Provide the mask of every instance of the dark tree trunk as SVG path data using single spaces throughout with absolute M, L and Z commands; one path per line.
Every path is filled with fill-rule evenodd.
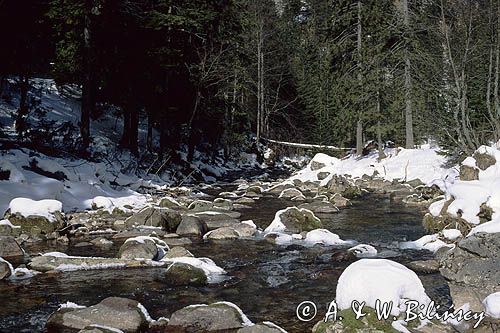
M 19 136 L 22 136 L 26 128 L 26 118 L 29 112 L 28 107 L 28 99 L 29 83 L 29 79 L 27 75 L 23 75 L 20 79 L 19 86 L 20 84 L 20 100 L 18 112 L 16 118 L 15 128 Z
M 154 121 L 152 111 L 150 108 L 146 110 L 146 114 L 148 115 L 148 121 L 147 136 L 146 143 L 147 149 L 149 152 L 153 152 L 153 127 Z
M 82 140 L 82 147 L 85 151 L 90 146 L 90 115 L 95 113 L 95 101 L 93 85 L 94 85 L 93 68 L 92 39 L 92 13 L 94 4 L 92 0 L 85 0 L 84 36 L 83 68 L 82 98 L 81 109 L 80 132 Z
M 134 102 L 131 106 L 130 115 L 130 133 L 129 148 L 131 152 L 135 155 L 138 155 L 138 138 L 139 116 L 139 108 Z

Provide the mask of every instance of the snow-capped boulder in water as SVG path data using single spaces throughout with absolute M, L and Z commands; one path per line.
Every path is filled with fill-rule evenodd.
M 122 259 L 161 259 L 166 251 L 168 251 L 168 247 L 165 242 L 155 237 L 143 236 L 137 236 L 139 237 L 130 238 L 125 241 L 119 250 L 118 257 Z
M 319 244 L 328 246 L 339 245 L 344 245 L 349 243 L 342 240 L 338 235 L 333 233 L 328 230 L 324 229 L 315 229 L 307 233 L 304 241 L 309 244 Z
M 9 207 L 5 214 L 5 218 L 9 220 L 13 224 L 21 227 L 22 232 L 30 234 L 35 234 L 39 233 L 46 234 L 53 232 L 63 226 L 62 211 L 62 204 L 60 201 L 48 199 L 38 201 L 25 198 L 15 198 L 10 202 Z
M 79 330 L 91 325 L 97 325 L 114 328 L 122 331 L 126 333 L 133 333 L 138 332 L 148 327 L 149 314 L 144 311 L 144 307 L 137 301 L 129 299 L 117 297 L 109 297 L 95 305 L 86 307 L 71 305 L 73 306 L 62 306 L 50 316 L 45 327 L 49 331 L 53 330 L 56 331 L 67 329 Z
M 426 294 L 421 281 L 415 273 L 401 264 L 385 259 L 361 259 L 347 267 L 341 275 L 338 281 L 336 292 L 336 302 L 341 310 L 351 308 L 352 301 L 365 302 L 368 307 L 375 308 L 375 304 L 377 299 L 383 302 L 392 302 L 391 315 L 398 316 L 406 307 L 404 303 L 407 299 L 419 302 L 419 304 L 429 304 L 430 300 Z
M 246 316 L 239 307 L 232 303 L 228 302 L 217 302 L 209 305 L 205 304 L 190 305 L 179 310 L 173 313 L 167 326 L 173 330 L 177 329 L 181 331 L 196 332 L 212 332 L 233 331 L 253 324 Z
M 269 226 L 265 229 L 264 233 L 281 232 L 295 234 L 299 234 L 304 231 L 309 231 L 322 228 L 321 220 L 315 216 L 313 212 L 307 209 L 294 207 L 289 207 L 279 211 L 275 215 L 275 217 Z
M 353 253 L 356 257 L 361 258 L 373 257 L 377 256 L 378 252 L 376 248 L 370 245 L 366 244 L 360 244 L 355 246 L 348 249 L 348 252 Z
M 170 286 L 186 286 L 184 285 L 199 286 L 206 285 L 208 279 L 204 271 L 200 268 L 186 263 L 180 262 L 174 262 L 168 267 L 163 276 L 163 281 L 167 283 Z

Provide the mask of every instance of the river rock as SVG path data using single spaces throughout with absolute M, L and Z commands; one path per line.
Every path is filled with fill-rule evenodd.
M 7 259 L 12 258 L 19 258 L 24 256 L 24 252 L 23 250 L 17 242 L 14 237 L 8 236 L 0 236 L 0 257 L 7 258 Z
M 126 240 L 120 248 L 118 253 L 118 257 L 122 259 L 136 259 L 136 258 L 153 260 L 154 259 L 158 259 L 160 253 L 163 254 L 163 252 L 159 251 L 159 247 L 162 248 L 167 248 L 166 243 L 154 237 L 134 237 Z
M 206 223 L 202 221 L 199 217 L 192 215 L 183 215 L 180 223 L 176 231 L 177 234 L 183 236 L 196 236 L 200 237 L 204 235 L 208 230 Z
M 117 297 L 108 297 L 96 305 L 85 308 L 61 308 L 55 312 L 49 317 L 46 327 L 47 331 L 62 329 L 83 329 L 91 325 L 98 325 L 118 329 L 128 333 L 135 333 L 147 328 L 148 324 L 146 319 L 143 313 L 139 307 L 140 303 L 134 300 Z
M 32 258 L 31 262 L 28 264 L 29 268 L 37 271 L 44 272 L 60 269 L 62 267 L 70 267 L 77 270 L 100 269 L 123 268 L 131 268 L 152 267 L 150 260 L 136 260 L 113 258 L 108 258 L 88 257 L 44 255 Z M 156 263 L 156 266 L 160 266 L 165 265 L 162 263 Z
M 198 305 L 185 307 L 173 313 L 168 324 L 168 327 L 174 329 L 182 329 L 187 332 L 222 332 L 234 330 L 242 328 L 247 325 L 248 320 L 237 307 L 230 303 L 223 302 L 219 302 L 208 305 Z
M 22 227 L 11 224 L 9 220 L 3 219 L 5 220 L 0 220 L 0 236 L 19 236 L 21 233 L 21 228 Z
M 184 208 L 178 201 L 171 197 L 167 197 L 169 196 L 162 198 L 159 203 L 159 206 L 163 208 L 167 208 L 177 210 L 183 209 Z
M 243 197 L 235 200 L 234 203 L 238 204 L 247 205 L 255 203 L 255 200 L 251 198 Z
M 329 172 L 322 171 L 317 174 L 317 179 L 319 180 L 323 180 L 330 176 L 331 173 Z
M 227 214 L 223 213 L 215 212 L 202 212 L 195 215 L 207 226 L 208 231 L 214 230 L 218 228 L 225 227 L 229 227 L 241 222 L 234 218 L 233 218 Z
M 294 188 L 294 185 L 293 185 L 289 183 L 281 183 L 283 184 L 279 184 L 272 187 L 267 190 L 267 193 L 278 195 L 282 193 L 285 190 Z M 248 190 L 247 191 L 248 193 Z
M 321 214 L 333 214 L 339 212 L 339 209 L 333 204 L 329 202 L 321 201 L 313 201 L 315 202 L 302 204 L 297 207 L 302 208 L 304 208 L 309 210 L 316 214 L 320 215 Z
M 320 219 L 316 217 L 312 211 L 306 209 L 294 207 L 289 207 L 285 209 L 277 212 L 273 221 L 266 229 L 265 232 L 275 232 L 275 231 L 288 233 L 291 234 L 299 234 L 305 231 L 309 231 L 322 228 L 322 224 Z M 285 230 L 281 230 L 283 226 L 280 226 L 284 224 Z
M 126 219 L 125 223 L 129 229 L 134 226 L 141 226 L 143 225 L 157 227 L 161 227 L 170 232 L 174 232 L 181 221 L 182 218 L 178 211 L 166 208 L 146 207 L 137 213 L 133 215 Z
M 229 210 L 233 210 L 233 205 L 232 201 L 227 199 L 221 198 L 216 198 L 213 203 L 213 207 L 218 209 Z
M 465 181 L 469 181 L 478 180 L 479 178 L 479 170 L 478 168 L 466 165 L 461 165 L 460 168 L 460 172 L 459 174 L 460 180 Z
M 181 286 L 188 285 L 197 286 L 206 285 L 208 280 L 206 275 L 204 271 L 200 268 L 191 265 L 186 263 L 176 262 L 170 265 L 166 270 L 163 278 L 166 283 L 172 286 Z
M 439 272 L 440 264 L 438 260 L 434 260 L 430 259 L 432 260 L 419 260 L 410 262 L 408 265 L 409 268 L 416 272 L 419 272 L 427 274 L 435 273 Z
M 1 257 L 0 258 L 0 280 L 6 279 L 12 275 L 13 271 L 11 264 L 5 260 Z
M 483 293 L 491 293 L 497 290 L 500 285 L 500 258 L 497 253 L 500 253 L 500 233 L 495 233 L 491 234 L 485 233 L 477 233 L 461 240 L 454 249 L 443 254 L 440 261 L 441 268 L 440 272 L 446 279 L 458 285 L 463 285 L 470 289 L 478 286 Z
M 268 322 L 262 322 L 264 323 L 259 323 L 251 326 L 247 326 L 238 330 L 237 333 L 285 333 L 287 332 L 283 329 L 272 323 Z
M 343 208 L 351 205 L 351 201 L 340 194 L 339 193 L 335 193 L 330 200 L 330 202 L 339 208 Z
M 303 196 L 302 192 L 299 190 L 295 188 L 289 188 L 284 190 L 280 193 L 279 198 L 288 199 L 294 198 L 295 197 L 299 197 Z
M 79 331 L 77 332 L 80 333 L 116 333 L 118 332 L 116 328 L 107 327 L 99 325 L 90 325 Z
M 206 234 L 206 239 L 213 240 L 236 239 L 242 237 L 251 237 L 255 235 L 256 231 L 255 227 L 245 223 L 239 223 L 229 227 L 224 227 L 213 230 Z
M 213 203 L 209 201 L 205 200 L 194 200 L 188 207 L 188 209 L 193 210 L 211 210 L 213 207 Z
M 192 242 L 191 239 L 184 237 L 166 237 L 162 240 L 170 247 L 179 246 L 189 245 L 193 243 Z
M 13 225 L 21 227 L 21 232 L 33 236 L 46 235 L 51 233 L 61 228 L 64 224 L 63 217 L 60 211 L 54 212 L 54 219 L 50 220 L 43 216 L 32 215 L 25 217 L 18 213 L 12 215 L 8 209 L 5 215 L 5 219 L 9 220 Z
M 103 237 L 100 237 L 93 239 L 90 243 L 97 247 L 106 248 L 112 247 L 113 244 L 115 244 L 111 241 Z
M 163 258 L 166 259 L 182 257 L 194 257 L 194 255 L 189 251 L 185 248 L 181 246 L 176 246 L 171 248 L 167 251 Z

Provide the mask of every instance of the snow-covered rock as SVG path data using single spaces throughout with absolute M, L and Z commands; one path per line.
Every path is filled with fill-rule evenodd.
M 444 247 L 453 248 L 454 245 L 446 243 L 440 239 L 438 234 L 433 234 L 431 235 L 426 235 L 415 241 L 411 241 L 405 242 L 400 243 L 400 249 L 404 249 L 427 250 L 436 253 L 440 248 Z
M 55 215 L 58 212 L 62 212 L 62 203 L 57 200 L 53 200 L 49 199 L 36 201 L 26 198 L 14 198 L 10 203 L 8 208 L 11 214 L 18 214 L 24 217 L 34 216 L 45 217 L 48 221 L 53 222 L 57 219 Z
M 300 209 L 296 207 L 290 207 L 278 211 L 275 215 L 275 217 L 271 223 L 264 231 L 266 233 L 276 232 L 281 233 L 281 232 L 290 233 L 300 233 L 304 231 L 310 231 L 316 229 L 323 227 L 322 226 L 320 219 L 316 217 L 312 211 L 305 209 Z
M 383 302 L 392 302 L 391 314 L 396 316 L 406 309 L 405 301 L 410 300 L 417 301 L 421 304 L 429 304 L 430 300 L 425 291 L 421 281 L 415 273 L 401 264 L 385 259 L 361 259 L 347 267 L 341 275 L 338 281 L 336 292 L 336 300 L 340 310 L 351 308 L 352 301 L 365 302 L 367 306 L 374 308 L 377 300 Z
M 216 265 L 214 261 L 209 258 L 180 257 L 171 258 L 165 257 L 161 261 L 171 264 L 179 263 L 186 264 L 193 266 L 193 267 L 201 269 L 205 274 L 209 283 L 216 283 L 222 281 L 226 279 L 226 271 L 220 267 Z
M 306 235 L 304 242 L 312 245 L 316 244 L 320 244 L 329 246 L 336 245 L 344 245 L 350 243 L 341 239 L 338 235 L 333 233 L 328 230 L 324 229 L 314 229 L 316 230 L 309 231 Z
M 349 252 L 353 253 L 356 257 L 361 258 L 373 257 L 377 256 L 378 252 L 376 248 L 370 245 L 366 244 L 359 244 L 355 246 L 348 249 L 348 253 Z
M 485 298 L 482 302 L 485 308 L 485 313 L 489 316 L 496 319 L 500 319 L 500 292 L 496 292 L 491 294 Z

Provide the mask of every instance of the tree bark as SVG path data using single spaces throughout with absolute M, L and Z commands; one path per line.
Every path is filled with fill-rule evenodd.
M 29 112 L 28 105 L 29 79 L 27 75 L 22 75 L 19 82 L 20 90 L 20 100 L 19 107 L 16 118 L 15 127 L 17 133 L 21 138 L 26 130 L 26 118 Z
M 357 43 L 358 65 L 358 81 L 360 88 L 362 85 L 361 62 L 362 33 L 362 25 L 361 16 L 362 4 L 360 0 L 358 0 L 357 5 Z M 358 156 L 362 156 L 363 146 L 363 119 L 362 121 L 363 116 L 362 105 L 358 105 L 358 117 L 356 129 L 356 153 Z
M 407 43 L 405 43 L 405 49 L 404 53 L 405 61 L 405 117 L 406 143 L 406 148 L 410 149 L 414 148 L 413 117 L 412 102 L 412 92 L 411 69 L 411 61 L 409 56 L 409 52 Z M 404 25 L 405 35 L 407 35 L 409 31 L 409 19 L 408 4 L 407 0 L 402 0 L 403 13 L 404 21 Z M 407 38 L 409 36 L 404 36 Z
M 94 10 L 94 0 L 85 0 L 84 34 L 83 57 L 83 71 L 82 96 L 81 110 L 80 129 L 80 133 L 82 140 L 82 149 L 87 150 L 90 144 L 90 115 L 94 113 L 95 103 L 94 91 L 93 87 L 94 83 L 93 66 L 92 37 L 92 17 Z

